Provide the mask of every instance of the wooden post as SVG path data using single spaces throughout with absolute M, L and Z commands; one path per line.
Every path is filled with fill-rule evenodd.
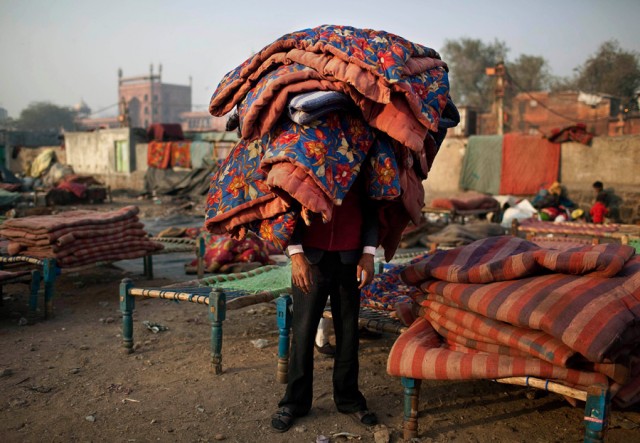
M 407 377 L 402 377 L 401 379 L 404 390 L 404 409 L 403 432 L 403 438 L 406 440 L 410 440 L 418 437 L 418 419 L 419 395 L 421 380 Z
M 43 266 L 44 288 L 44 315 L 45 319 L 53 315 L 53 307 L 54 285 L 56 277 L 60 272 L 60 270 L 57 266 L 55 259 L 44 259 Z
M 277 325 L 279 329 L 278 351 L 277 380 L 280 383 L 286 384 L 288 380 L 288 367 L 289 359 L 290 337 L 290 330 L 292 319 L 291 307 L 292 303 L 291 296 L 282 293 L 276 301 L 277 315 Z
M 120 307 L 122 314 L 122 335 L 124 352 L 129 354 L 133 352 L 133 330 L 132 315 L 135 308 L 134 296 L 130 295 L 129 290 L 133 287 L 133 283 L 131 279 L 126 278 L 121 281 L 120 288 Z
M 148 279 L 152 279 L 154 278 L 153 269 L 153 258 L 151 252 L 147 255 L 143 256 L 143 266 L 144 272 L 143 270 L 144 276 Z
M 222 348 L 222 322 L 224 321 L 226 314 L 226 297 L 224 293 L 218 289 L 213 289 L 209 296 L 209 305 L 210 311 L 209 315 L 211 322 L 211 358 L 212 368 L 215 374 L 218 375 L 222 373 L 222 356 L 221 352 Z
M 610 397 L 608 387 L 603 385 L 593 385 L 587 391 L 587 398 L 585 408 L 584 422 L 585 428 L 584 443 L 602 443 L 604 440 L 604 435 L 607 424 L 610 404 Z
M 31 316 L 35 317 L 38 305 L 38 295 L 42 278 L 40 271 L 36 269 L 31 271 L 30 299 L 29 297 L 29 312 Z
M 197 278 L 202 279 L 204 275 L 204 266 L 205 244 L 204 239 L 201 233 L 197 239 L 196 251 L 197 263 Z

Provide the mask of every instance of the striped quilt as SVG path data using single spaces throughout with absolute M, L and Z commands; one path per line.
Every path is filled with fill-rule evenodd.
M 129 206 L 120 209 L 104 212 L 82 210 L 65 212 L 53 215 L 26 217 L 8 220 L 0 226 L 0 236 L 9 240 L 7 248 L 10 255 L 21 255 L 40 258 L 54 258 L 59 267 L 71 267 L 92 264 L 98 262 L 138 258 L 162 249 L 163 245 L 150 239 L 138 218 L 139 207 Z
M 420 288 L 420 295 L 413 298 L 421 307 L 421 317 L 398 339 L 389 357 L 389 374 L 428 379 L 493 378 L 524 375 L 561 380 L 571 385 L 587 386 L 594 383 L 610 383 L 625 396 L 624 405 L 639 399 L 640 387 L 632 389 L 640 371 L 640 348 L 637 344 L 640 337 L 640 257 L 635 256 L 633 248 L 618 244 L 590 245 L 562 251 L 545 249 L 515 237 L 504 236 L 488 238 L 450 251 L 440 251 L 405 269 L 401 275 L 405 283 Z

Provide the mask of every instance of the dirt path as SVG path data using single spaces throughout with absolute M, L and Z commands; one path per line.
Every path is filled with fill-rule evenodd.
M 0 433 L 2 442 L 70 442 L 74 441 L 115 442 L 146 441 L 315 442 L 318 435 L 335 435 L 331 441 L 374 442 L 374 429 L 365 429 L 335 411 L 331 396 L 331 359 L 320 356 L 316 359 L 315 403 L 310 415 L 297 421 L 286 435 L 271 432 L 268 421 L 284 388 L 276 382 L 277 340 L 274 304 L 266 303 L 228 312 L 224 325 L 223 374 L 216 376 L 210 372 L 210 326 L 204 306 L 158 300 L 137 300 L 134 322 L 135 353 L 128 355 L 122 351 L 118 291 L 120 279 L 131 276 L 138 286 L 155 287 L 171 283 L 166 279 L 144 280 L 140 275 L 131 275 L 110 266 L 63 274 L 56 285 L 55 318 L 22 327 L 19 320 L 26 312 L 26 286 L 10 285 L 4 288 L 4 304 L 0 309 Z M 421 392 L 419 442 L 582 442 L 582 407 L 574 408 L 554 393 L 529 399 L 527 389 L 485 381 L 470 382 L 424 382 Z M 386 358 L 395 336 L 386 335 L 378 339 L 361 340 L 361 386 L 372 410 L 376 411 L 392 442 L 402 441 L 403 396 L 400 381 L 385 374 Z M 640 409 L 613 412 L 607 442 L 640 442 Z M 146 320 L 168 326 L 169 330 L 154 334 L 141 323 Z M 258 350 L 251 342 L 257 339 L 266 339 L 269 345 Z

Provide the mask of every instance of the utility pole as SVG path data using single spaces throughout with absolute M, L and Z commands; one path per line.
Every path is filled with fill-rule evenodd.
M 486 75 L 496 77 L 496 82 L 494 92 L 495 97 L 494 104 L 496 109 L 497 125 L 497 134 L 501 136 L 504 132 L 504 101 L 506 69 L 503 61 L 499 61 L 494 67 L 488 67 L 485 71 Z

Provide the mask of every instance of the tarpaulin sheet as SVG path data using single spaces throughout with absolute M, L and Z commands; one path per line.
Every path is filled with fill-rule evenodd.
M 492 194 L 498 194 L 500 190 L 500 185 L 502 158 L 502 150 L 503 136 L 499 135 L 493 135 L 489 136 L 475 136 L 469 137 L 467 148 L 463 161 L 460 179 L 460 188 L 466 190 L 475 190 L 481 192 Z

